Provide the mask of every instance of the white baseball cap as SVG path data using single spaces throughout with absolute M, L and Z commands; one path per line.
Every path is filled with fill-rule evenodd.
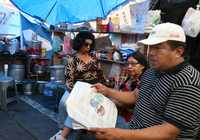
M 138 44 L 149 45 L 154 45 L 165 42 L 170 40 L 175 41 L 179 41 L 185 43 L 186 41 L 186 37 L 184 31 L 182 27 L 176 24 L 172 23 L 161 23 L 163 24 L 159 24 L 154 27 L 148 37 L 149 38 L 139 41 L 138 40 Z

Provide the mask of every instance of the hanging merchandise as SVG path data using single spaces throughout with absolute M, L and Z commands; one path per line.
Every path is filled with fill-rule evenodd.
M 161 22 L 161 16 L 160 15 L 161 11 L 159 10 L 149 10 L 147 16 L 147 18 L 145 26 L 145 30 L 149 30 L 147 29 L 151 30 L 153 27 Z
M 121 44 L 121 39 L 118 34 L 110 34 L 109 39 L 111 40 L 112 44 L 113 47 L 114 45 L 117 49 L 120 48 L 122 43 Z
M 54 35 L 52 43 L 53 51 L 53 52 L 57 52 L 61 51 L 61 46 L 60 46 L 63 42 L 60 36 L 56 35 Z
M 192 7 L 188 9 L 184 17 L 182 22 L 182 26 L 185 32 L 185 34 L 191 37 L 197 37 L 197 36 L 200 32 L 200 14 L 199 5 L 197 5 L 197 9 L 192 8 Z
M 71 33 L 68 33 L 64 38 L 64 42 L 63 53 L 66 54 L 72 54 L 71 40 Z
M 15 54 L 18 50 L 19 52 L 19 41 L 17 39 L 13 39 L 9 42 L 10 46 L 9 45 L 8 49 L 11 55 Z
M 42 47 L 41 48 L 40 52 L 41 50 L 41 57 L 45 57 L 46 55 L 46 48 Z
M 122 22 L 126 25 L 130 24 L 129 23 L 127 15 L 124 10 L 122 13 Z
M 130 5 L 131 22 L 132 27 L 132 31 L 135 32 L 140 33 L 144 33 L 144 29 L 147 17 L 147 15 L 149 8 L 149 0 L 144 0 L 144 1 L 133 3 L 135 4 Z
M 3 35 L 7 35 L 13 37 L 21 36 L 20 35 L 21 24 L 20 21 L 20 16 L 19 12 L 16 11 L 8 8 L 4 7 L 4 5 L 0 4 L 0 29 L 1 27 L 0 34 Z
M 108 26 L 108 31 L 111 32 L 113 31 L 113 25 L 111 17 L 109 17 Z
M 99 32 L 101 31 L 101 27 L 103 19 L 98 17 L 96 19 L 96 31 Z
M 120 32 L 120 19 L 118 14 L 117 14 L 112 18 L 113 28 L 114 32 Z

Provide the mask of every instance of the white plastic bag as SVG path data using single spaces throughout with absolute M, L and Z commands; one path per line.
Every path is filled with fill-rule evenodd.
M 94 127 L 107 128 L 114 128 L 116 124 L 117 116 L 117 109 L 115 105 L 110 99 L 106 97 L 102 94 L 98 93 L 92 88 L 91 87 L 92 85 L 88 83 L 77 81 L 74 86 L 68 98 L 65 103 L 67 107 L 67 109 L 69 116 L 73 119 L 72 124 L 72 128 L 75 129 L 85 129 Z
M 185 32 L 185 34 L 191 37 L 196 37 L 200 32 L 200 11 L 193 8 L 189 8 L 186 13 L 184 17 L 182 22 L 182 26 Z

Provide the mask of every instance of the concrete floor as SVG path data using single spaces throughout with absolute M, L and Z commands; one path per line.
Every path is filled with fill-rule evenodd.
M 34 107 L 23 101 L 27 101 L 27 99 L 22 98 L 22 101 L 20 98 L 17 103 L 15 102 L 9 104 L 8 107 L 8 111 L 4 111 L 0 110 L 0 140 L 15 140 L 13 139 L 22 140 L 47 140 L 54 134 L 58 131 L 58 129 L 57 122 L 43 112 L 39 111 Z M 38 108 L 42 109 L 41 107 Z

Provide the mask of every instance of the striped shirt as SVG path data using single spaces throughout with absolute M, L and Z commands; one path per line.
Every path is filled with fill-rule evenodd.
M 141 80 L 141 88 L 138 100 L 134 109 L 134 113 L 133 114 L 134 118 L 129 124 L 130 128 L 138 129 L 150 127 L 155 125 L 159 125 L 163 123 L 163 122 L 167 122 L 172 124 L 181 129 L 181 133 L 179 135 L 176 140 L 193 140 L 196 135 L 200 125 L 200 73 L 191 65 L 184 62 L 180 64 L 173 70 L 168 72 L 162 73 L 159 72 L 154 69 L 150 69 L 145 72 Z

